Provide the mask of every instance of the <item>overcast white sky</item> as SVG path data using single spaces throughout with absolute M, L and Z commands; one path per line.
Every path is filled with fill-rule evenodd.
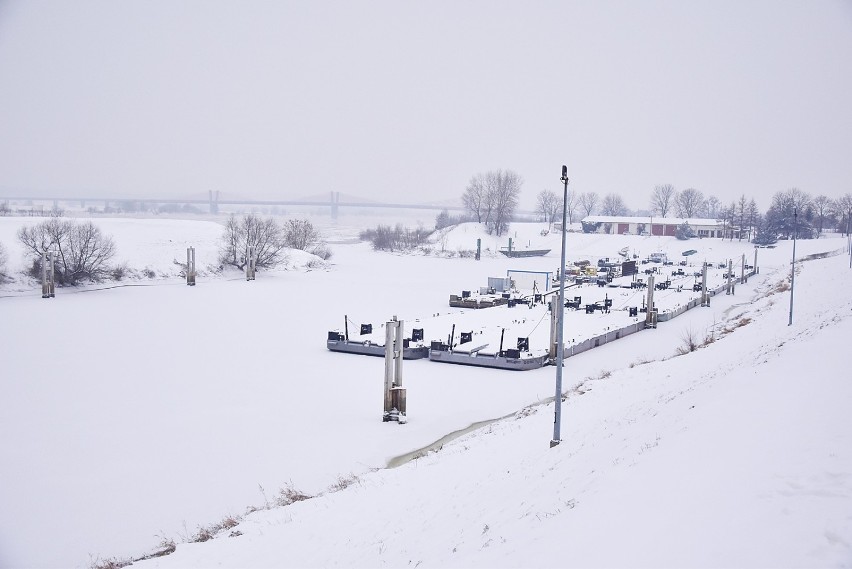
M 632 209 L 646 207 L 654 184 L 694 187 L 727 203 L 744 192 L 765 208 L 772 193 L 794 186 L 833 197 L 852 191 L 852 1 L 575 2 L 424 2 L 76 1 L 0 0 L 0 194 L 96 195 L 197 197 L 211 189 L 233 196 L 288 199 L 335 191 L 384 201 L 423 202 L 458 198 L 472 174 L 494 168 L 512 168 L 524 178 L 522 207 L 530 207 L 541 189 L 560 190 L 560 166 L 567 163 L 574 191 L 620 192 Z

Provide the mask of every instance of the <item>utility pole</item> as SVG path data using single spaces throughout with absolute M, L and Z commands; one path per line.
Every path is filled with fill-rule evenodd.
M 558 445 L 561 441 L 561 414 L 564 347 L 564 324 L 565 290 L 566 238 L 567 233 L 565 225 L 567 218 L 567 186 L 569 182 L 566 165 L 562 165 L 562 174 L 560 179 L 564 185 L 561 243 L 560 286 L 558 296 L 558 302 L 556 318 L 558 319 L 557 329 L 556 372 L 555 401 L 555 413 L 553 437 L 550 442 L 550 448 Z
M 797 210 L 794 209 L 794 224 L 793 243 L 793 247 L 791 271 L 790 304 L 789 319 L 788 326 L 791 326 L 793 322 L 793 310 L 794 292 L 795 270 L 796 244 L 797 232 Z

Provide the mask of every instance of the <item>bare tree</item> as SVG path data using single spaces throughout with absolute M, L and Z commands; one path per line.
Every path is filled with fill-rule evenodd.
M 594 212 L 599 200 L 599 195 L 595 192 L 587 192 L 579 195 L 579 202 L 581 209 L 585 212 L 585 216 L 590 216 Z
M 747 209 L 748 242 L 753 239 L 753 234 L 758 222 L 760 217 L 760 213 L 756 203 L 754 199 L 752 198 L 749 203 Z
M 555 192 L 548 190 L 542 190 L 537 196 L 536 212 L 541 214 L 548 226 L 552 224 L 556 217 L 557 213 L 561 213 L 561 201 Z
M 608 193 L 603 199 L 601 207 L 601 211 L 603 215 L 616 216 L 624 215 L 627 209 L 620 195 L 613 193 Z
M 82 280 L 98 281 L 106 277 L 109 271 L 108 263 L 115 254 L 115 246 L 111 237 L 103 235 L 98 227 L 91 222 L 78 223 L 72 220 L 53 217 L 34 226 L 20 228 L 17 235 L 25 250 L 25 256 L 32 261 L 32 274 L 36 275 L 40 272 L 43 255 L 52 251 L 55 255 L 54 269 L 58 283 L 73 285 Z
M 746 224 L 746 220 L 748 208 L 748 201 L 743 193 L 740 198 L 736 204 L 736 213 L 738 220 L 739 226 L 738 237 L 738 241 L 742 239 Z
M 522 179 L 518 174 L 510 170 L 496 170 L 477 174 L 472 177 L 462 197 L 463 203 L 466 209 L 478 223 L 484 223 L 489 234 L 500 235 L 508 229 L 508 225 L 516 209 L 522 184 Z
M 709 219 L 719 219 L 723 208 L 720 201 L 716 196 L 710 195 L 707 198 L 702 209 L 704 215 Z
M 10 209 L 8 202 L 3 201 L 5 202 L 0 203 L 0 215 L 4 216 L 9 214 L 11 210 Z
M 834 215 L 839 219 L 841 226 L 841 231 L 845 234 L 850 223 L 850 217 L 852 217 L 852 193 L 847 193 L 834 201 L 834 209 L 833 207 Z
M 823 228 L 826 220 L 832 213 L 832 200 L 824 195 L 820 195 L 812 200 L 812 206 L 816 217 L 817 233 L 818 237 L 823 232 Z
M 488 233 L 500 236 L 507 230 L 516 210 L 523 180 L 518 174 L 510 170 L 489 171 L 486 175 L 488 192 L 489 214 L 486 220 L 486 229 Z
M 703 194 L 698 190 L 694 188 L 687 188 L 678 194 L 675 204 L 675 208 L 679 217 L 684 218 L 693 218 L 697 216 L 701 210 L 704 202 Z
M 651 199 L 651 211 L 656 215 L 665 218 L 672 209 L 676 200 L 677 193 L 673 185 L 669 184 L 665 184 L 655 186 Z
M 732 201 L 731 203 L 725 210 L 726 217 L 725 222 L 728 226 L 730 230 L 729 236 L 731 241 L 733 241 L 734 235 L 734 228 L 738 216 L 737 203 L 736 201 Z
M 462 196 L 462 201 L 465 208 L 475 219 L 478 223 L 482 223 L 488 217 L 489 211 L 488 192 L 486 178 L 485 174 L 480 173 L 472 177 Z
M 579 204 L 580 195 L 573 191 L 568 191 L 567 203 L 565 208 L 568 218 L 568 225 L 572 224 Z M 564 225 L 564 219 L 563 221 L 564 229 L 567 230 L 567 226 Z M 562 205 L 561 202 L 563 200 L 560 200 L 560 206 Z
M 285 249 L 284 234 L 282 228 L 272 219 L 259 217 L 253 214 L 248 214 L 238 218 L 232 214 L 226 223 L 220 250 L 220 262 L 244 269 L 247 261 L 250 247 L 255 247 L 256 268 L 273 268 L 285 260 Z

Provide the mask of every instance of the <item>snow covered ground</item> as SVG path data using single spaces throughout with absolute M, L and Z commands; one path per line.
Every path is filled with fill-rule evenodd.
M 512 226 L 515 242 L 554 250 L 545 258 L 510 260 L 495 252 L 502 243 L 466 223 L 433 245 L 433 254 L 373 253 L 366 244 L 335 244 L 330 266 L 311 270 L 304 258 L 247 284 L 238 273 L 206 276 L 192 289 L 173 276 L 188 244 L 197 246 L 200 268 L 213 259 L 220 228 L 210 221 L 103 219 L 97 223 L 116 238 L 120 258 L 171 277 L 138 281 L 154 286 L 113 288 L 83 294 L 61 288 L 50 302 L 18 279 L 0 301 L 3 371 L 0 420 L 0 566 L 84 566 L 98 559 L 139 557 L 169 538 L 179 543 L 176 553 L 150 562 L 162 566 L 318 566 L 437 565 L 472 566 L 849 565 L 852 522 L 849 406 L 852 392 L 845 381 L 843 343 L 848 343 L 852 300 L 847 257 L 803 262 L 796 283 L 796 323 L 786 328 L 788 293 L 771 293 L 789 269 L 790 243 L 759 252 L 761 272 L 732 296 L 718 295 L 709 309 L 695 309 L 670 322 L 567 360 L 563 444 L 549 450 L 553 406 L 535 406 L 553 395 L 554 367 L 516 373 L 416 361 L 404 364 L 410 421 L 405 427 L 381 422 L 382 359 L 331 353 L 325 349 L 326 331 L 341 327 L 344 313 L 358 321 L 380 323 L 395 314 L 409 321 L 448 311 L 447 295 L 478 286 L 510 269 L 554 271 L 559 262 L 559 235 L 542 236 L 539 223 Z M 711 240 L 680 242 L 671 238 L 569 234 L 569 258 L 612 256 L 625 246 L 641 255 L 694 248 L 713 263 L 754 251 L 749 245 Z M 288 486 L 321 497 L 255 513 L 209 542 L 185 544 L 202 527 L 274 502 L 279 489 Z M 391 458 L 425 446 L 455 430 L 520 411 L 518 415 L 476 431 L 398 469 L 383 469 Z M 671 358 L 689 331 L 718 340 L 693 354 Z M 845 240 L 799 241 L 799 256 L 842 248 Z M 0 237 L 16 264 L 19 254 L 10 238 L 22 220 L 0 219 Z M 474 248 L 477 236 L 490 248 L 482 261 L 434 254 Z M 338 225 L 333 229 L 342 242 L 358 232 Z

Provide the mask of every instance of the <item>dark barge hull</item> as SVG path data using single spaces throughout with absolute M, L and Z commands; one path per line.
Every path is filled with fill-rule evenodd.
M 330 351 L 380 357 L 385 357 L 385 346 L 359 341 L 331 340 L 327 340 L 327 347 Z M 416 346 L 403 349 L 403 359 L 422 359 L 428 357 L 429 353 L 429 346 Z
M 471 355 L 467 353 L 462 353 L 437 350 L 432 350 L 429 355 L 430 361 L 453 364 L 519 371 L 523 371 L 540 368 L 548 364 L 548 356 L 543 356 L 528 358 L 510 358 L 503 356 L 499 356 L 488 354 Z

